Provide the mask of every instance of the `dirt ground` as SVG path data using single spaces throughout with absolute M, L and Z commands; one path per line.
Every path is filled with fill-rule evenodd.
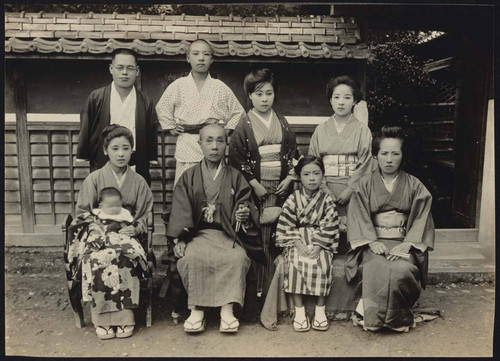
M 390 332 L 371 333 L 353 325 L 350 321 L 334 321 L 327 332 L 312 331 L 305 333 L 293 332 L 290 318 L 284 317 L 281 321 L 278 332 L 267 331 L 259 322 L 241 323 L 239 334 L 219 334 L 218 329 L 218 311 L 209 312 L 207 316 L 207 330 L 199 335 L 185 334 L 181 324 L 174 325 L 170 317 L 171 307 L 167 299 L 153 298 L 153 327 L 145 328 L 143 310 L 138 310 L 136 330 L 132 338 L 101 341 L 96 337 L 87 306 L 85 318 L 86 328 L 76 329 L 67 291 L 61 252 L 9 250 L 5 254 L 5 355 L 57 357 L 209 357 L 213 356 L 232 357 L 308 357 L 398 356 L 443 357 L 491 357 L 493 352 L 494 304 L 494 285 L 486 282 L 431 285 L 423 293 L 419 302 L 421 307 L 436 307 L 442 310 L 444 317 L 429 322 L 419 323 L 416 328 L 405 334 Z

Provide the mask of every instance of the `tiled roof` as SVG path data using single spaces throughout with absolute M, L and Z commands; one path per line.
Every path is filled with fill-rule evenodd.
M 199 39 L 205 39 L 212 44 L 217 57 L 240 56 L 332 58 L 350 58 L 365 59 L 370 57 L 370 52 L 365 44 L 360 43 L 359 27 L 353 18 L 333 17 L 258 17 L 244 18 L 233 16 L 198 16 L 182 15 L 172 16 L 166 15 L 114 14 L 23 13 L 5 13 L 5 53 L 59 53 L 76 54 L 89 53 L 93 54 L 110 53 L 117 48 L 132 48 L 142 55 L 174 55 L 185 54 L 190 42 Z

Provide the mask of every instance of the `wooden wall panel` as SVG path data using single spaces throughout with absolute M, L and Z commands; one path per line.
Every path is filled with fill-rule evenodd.
M 72 123 L 55 123 L 33 124 L 28 125 L 31 154 L 31 163 L 32 177 L 31 184 L 34 194 L 35 225 L 42 227 L 60 224 L 65 214 L 74 213 L 75 206 L 82 183 L 89 173 L 89 162 L 77 162 L 75 156 L 77 149 L 79 125 Z M 163 222 L 161 215 L 165 209 L 170 209 L 172 200 L 174 175 L 176 162 L 174 158 L 176 138 L 160 130 L 158 138 L 158 150 L 159 154 L 158 165 L 151 166 L 152 188 L 154 199 L 155 225 L 163 229 Z M 18 172 L 17 167 L 15 127 L 7 125 L 5 136 L 5 190 L 6 226 L 16 226 L 22 224 Z M 311 134 L 315 126 L 293 126 L 301 152 L 306 155 Z
M 5 214 L 5 220 L 6 224 L 15 225 L 17 226 L 22 225 L 20 188 L 16 141 L 17 141 L 15 129 L 4 129 L 4 148 L 5 152 L 4 161 L 4 178 L 5 196 L 4 200 Z

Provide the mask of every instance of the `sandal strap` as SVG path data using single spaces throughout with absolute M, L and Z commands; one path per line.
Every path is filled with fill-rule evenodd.
M 322 321 L 321 322 L 316 319 L 313 320 L 313 325 L 317 327 L 322 327 L 328 325 L 328 321 L 327 319 Z
M 204 320 L 204 317 L 203 319 L 193 322 L 186 320 L 184 322 L 189 324 L 190 325 L 192 329 L 197 329 L 201 327 Z M 200 323 L 199 327 L 194 327 L 194 325 L 198 324 Z
M 229 323 L 222 318 L 221 319 L 221 323 L 223 322 L 226 326 L 222 328 L 226 329 L 230 329 L 235 328 L 239 326 L 239 320 L 237 319 L 232 320 L 234 321 L 229 322 Z M 237 323 L 237 326 L 233 326 L 235 327 L 231 326 L 234 324 Z
M 300 322 L 294 319 L 293 321 L 295 325 L 296 322 L 297 324 L 300 325 L 301 330 L 303 328 L 308 328 L 307 327 L 309 323 L 307 317 L 304 319 L 304 321 Z M 306 323 L 306 326 L 304 327 L 304 322 Z

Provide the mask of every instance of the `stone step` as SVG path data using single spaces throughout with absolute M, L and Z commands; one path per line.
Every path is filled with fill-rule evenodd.
M 447 243 L 436 244 L 434 251 L 430 252 L 429 265 L 429 283 L 433 284 L 441 282 L 473 282 L 484 281 L 493 282 L 495 279 L 495 251 L 493 247 L 485 247 L 476 242 L 445 242 Z

